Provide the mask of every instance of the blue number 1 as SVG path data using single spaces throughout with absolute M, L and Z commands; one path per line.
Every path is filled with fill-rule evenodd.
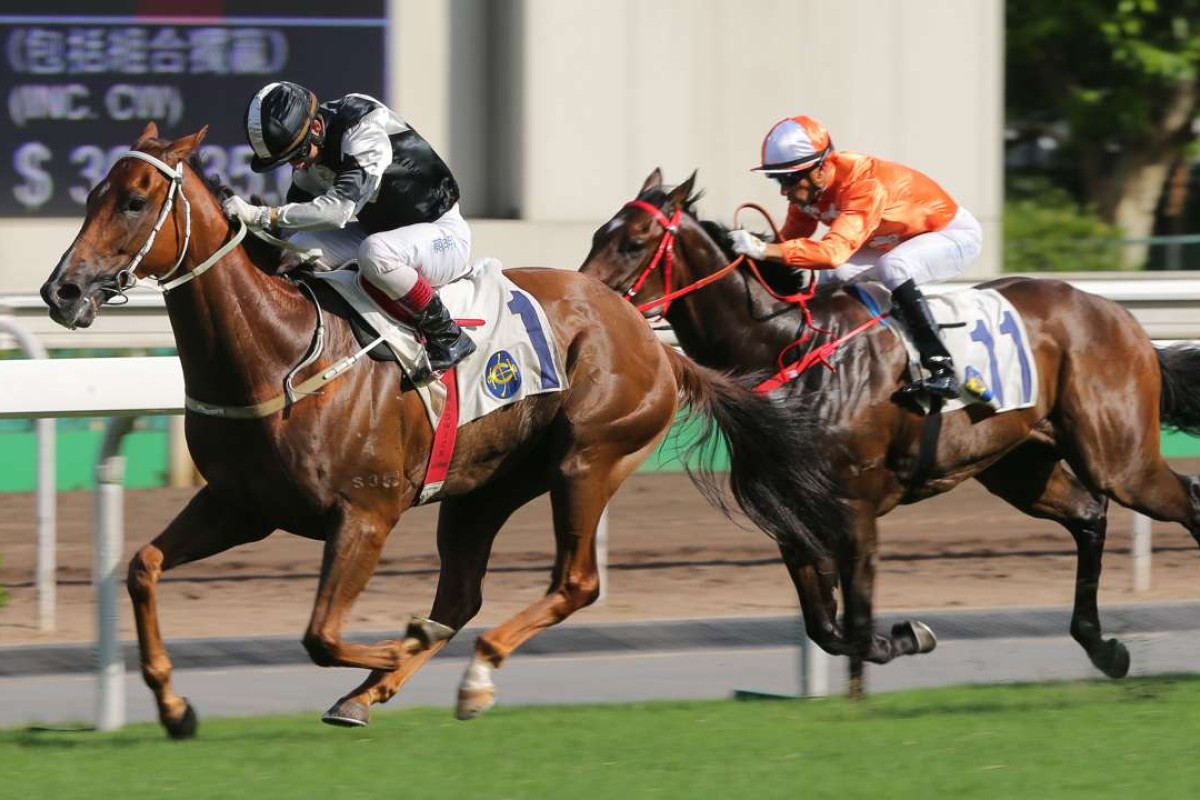
M 535 308 L 526 295 L 513 289 L 508 308 L 520 318 L 532 343 L 539 362 L 541 385 L 541 389 L 559 388 L 561 384 L 556 372 L 552 355 Z
M 1029 403 L 1032 388 L 1031 369 L 1025 352 L 1020 330 L 1011 312 L 1006 310 L 1002 319 L 999 331 L 1011 337 L 1019 357 L 1019 363 L 1021 371 L 1024 403 Z
M 976 325 L 969 336 L 972 340 L 982 343 L 987 350 L 991 375 L 990 388 L 994 394 L 1000 407 L 1004 406 L 1003 388 L 996 358 L 993 338 L 982 320 L 977 320 Z

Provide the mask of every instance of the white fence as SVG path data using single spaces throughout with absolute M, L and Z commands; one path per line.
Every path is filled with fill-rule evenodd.
M 134 417 L 146 414 L 179 414 L 183 412 L 184 386 L 179 360 L 173 357 L 150 358 L 66 359 L 36 359 L 0 362 L 0 418 L 29 418 L 44 419 L 63 416 L 109 416 L 109 421 L 96 470 L 97 479 L 95 525 L 93 545 L 93 581 L 96 593 L 98 651 L 96 725 L 99 730 L 115 730 L 125 724 L 124 665 L 118 633 L 119 599 L 123 570 L 123 494 L 124 458 L 118 454 L 122 437 L 131 429 Z M 54 585 L 56 534 L 52 519 L 48 527 L 39 513 L 37 584 L 40 629 L 54 627 Z M 47 452 L 44 441 L 39 449 L 39 510 L 46 495 L 53 509 L 54 460 L 52 439 Z

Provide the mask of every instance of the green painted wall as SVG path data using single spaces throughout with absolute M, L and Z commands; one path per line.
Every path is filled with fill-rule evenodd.
M 94 471 L 103 437 L 104 421 L 89 419 L 58 420 L 57 435 L 57 477 L 59 490 L 90 489 L 94 487 Z M 133 488 L 159 487 L 167 484 L 168 446 L 167 418 L 141 418 L 134 429 L 123 441 L 122 452 L 126 457 L 126 486 Z M 32 492 L 36 487 L 36 436 L 31 422 L 0 420 L 0 492 Z M 679 454 L 681 444 L 698 423 L 682 422 L 676 426 L 640 471 L 682 472 Z M 1170 432 L 1162 437 L 1163 452 L 1168 458 L 1200 457 L 1200 438 Z M 723 448 L 715 454 L 717 469 L 728 469 L 728 458 Z

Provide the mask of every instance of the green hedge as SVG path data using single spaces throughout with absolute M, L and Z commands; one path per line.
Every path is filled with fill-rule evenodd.
M 1080 207 L 1067 191 L 1041 176 L 1015 176 L 1007 180 L 1004 210 L 1004 272 L 1065 272 L 1122 270 L 1120 230 L 1102 221 L 1092 210 Z

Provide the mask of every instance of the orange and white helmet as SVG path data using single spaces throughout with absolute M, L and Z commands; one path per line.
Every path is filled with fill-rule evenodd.
M 771 174 L 804 171 L 818 166 L 833 149 L 829 134 L 822 124 L 808 116 L 796 116 L 781 120 L 773 126 L 763 140 L 761 165 L 751 171 Z

